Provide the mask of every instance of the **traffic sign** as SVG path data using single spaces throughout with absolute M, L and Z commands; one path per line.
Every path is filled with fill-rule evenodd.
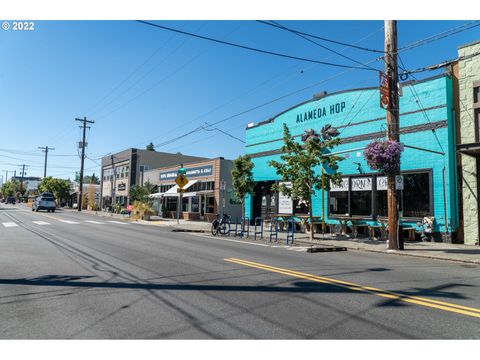
M 395 178 L 395 186 L 396 190 L 404 190 L 404 182 L 403 175 L 396 175 Z
M 175 180 L 176 183 L 181 190 L 188 182 L 188 180 L 184 174 L 180 174 Z
M 177 191 L 177 193 L 184 193 L 188 190 L 184 189 L 178 188 Z
M 220 190 L 226 190 L 226 182 L 225 180 L 221 180 L 220 183 Z

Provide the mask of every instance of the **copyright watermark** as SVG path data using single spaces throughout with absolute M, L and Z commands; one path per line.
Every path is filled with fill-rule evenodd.
M 34 31 L 35 29 L 35 23 L 31 21 L 14 21 L 10 22 L 6 21 L 2 21 L 2 29 L 6 31 L 12 29 L 10 30 L 17 31 Z

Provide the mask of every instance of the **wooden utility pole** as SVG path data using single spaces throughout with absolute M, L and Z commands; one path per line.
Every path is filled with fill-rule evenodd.
M 79 127 L 83 128 L 83 137 L 81 145 L 82 150 L 81 155 L 81 159 L 80 180 L 78 198 L 78 211 L 82 211 L 82 207 L 83 185 L 84 169 L 85 149 L 86 143 L 85 143 L 87 123 L 89 123 L 93 124 L 95 122 L 91 120 L 89 120 L 85 117 L 82 119 L 76 118 L 75 121 L 79 121 L 83 123 L 83 125 Z
M 46 177 L 47 163 L 48 151 L 51 150 L 55 150 L 55 148 L 50 148 L 47 146 L 45 147 L 38 147 L 38 149 L 40 149 L 44 151 L 45 152 L 45 156 L 44 171 L 44 178 Z
M 386 116 L 387 130 L 387 140 L 399 142 L 399 108 L 398 85 L 397 45 L 397 29 L 395 20 L 385 20 L 385 74 L 388 81 L 389 91 L 388 103 Z M 400 162 L 393 173 L 388 175 L 387 195 L 388 201 L 388 249 L 399 249 L 399 236 L 398 231 L 399 215 L 397 191 L 395 185 L 395 176 L 400 174 Z

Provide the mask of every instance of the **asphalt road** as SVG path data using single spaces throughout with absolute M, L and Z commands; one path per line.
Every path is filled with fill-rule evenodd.
M 0 339 L 371 339 L 435 339 L 480 338 L 480 275 L 478 266 L 473 265 L 385 254 L 354 252 L 308 253 L 300 249 L 268 246 L 263 242 L 251 243 L 233 239 L 225 240 L 199 234 L 173 233 L 157 226 L 121 222 L 76 212 L 36 213 L 21 205 L 12 206 L 1 204 L 0 209 Z

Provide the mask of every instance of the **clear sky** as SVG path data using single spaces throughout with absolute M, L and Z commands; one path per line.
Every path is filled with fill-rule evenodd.
M 159 146 L 206 123 L 214 123 L 306 87 L 310 88 L 218 124 L 220 129 L 243 141 L 247 123 L 265 120 L 321 91 L 333 92 L 339 90 L 378 85 L 378 72 L 355 69 L 328 81 L 323 81 L 345 69 L 262 54 L 207 41 L 156 28 L 134 21 L 35 21 L 35 31 L 0 30 L 0 175 L 5 177 L 5 170 L 19 172 L 19 164 L 28 164 L 27 176 L 43 176 L 43 153 L 38 147 L 55 147 L 49 154 L 47 175 L 73 179 L 75 172 L 79 170 L 78 142 L 82 136 L 75 118 L 86 116 L 95 122 L 88 131 L 86 174 L 99 173 L 99 158 L 106 154 L 132 147 L 144 148 L 150 141 Z M 347 65 L 357 65 L 351 61 L 305 40 L 292 33 L 253 21 L 154 21 L 154 23 L 239 44 L 294 56 Z M 285 26 L 319 36 L 372 49 L 383 49 L 383 21 L 279 21 Z M 198 156 L 234 158 L 243 153 L 244 143 L 210 128 L 211 131 L 202 130 L 157 148 L 158 151 L 175 152 Z M 413 69 L 456 58 L 458 46 L 480 39 L 480 26 L 400 53 L 407 69 Z M 468 22 L 463 21 L 398 21 L 399 48 Z M 380 54 L 345 47 L 315 39 L 319 43 L 360 62 L 368 62 Z M 383 70 L 382 61 L 373 61 L 370 66 Z M 435 75 L 439 72 L 426 72 L 416 76 L 420 78 Z

